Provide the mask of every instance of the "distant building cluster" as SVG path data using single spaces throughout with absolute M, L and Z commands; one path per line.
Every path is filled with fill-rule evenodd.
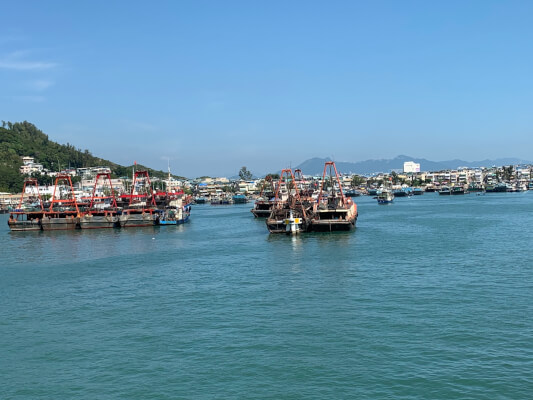
M 341 174 L 340 181 L 345 191 L 357 189 L 364 194 L 367 188 L 378 187 L 384 184 L 400 187 L 412 186 L 431 187 L 438 188 L 445 185 L 456 186 L 463 186 L 474 185 L 485 188 L 488 186 L 503 183 L 508 186 L 509 190 L 524 190 L 533 189 L 533 167 L 529 165 L 521 165 L 498 167 L 468 168 L 427 172 L 421 172 L 421 164 L 410 161 L 404 163 L 403 170 L 397 170 L 365 176 L 353 174 Z M 258 194 L 263 186 L 264 179 L 249 179 L 251 180 L 205 177 L 180 181 L 173 178 L 163 180 L 152 176 L 151 180 L 154 190 L 179 187 L 188 190 L 196 196 L 208 198 L 219 197 L 226 193 L 238 193 L 247 195 Z M 70 169 L 65 169 L 59 172 L 52 172 L 47 170 L 40 164 L 35 162 L 34 157 L 22 157 L 23 164 L 20 168 L 21 174 L 30 175 L 37 173 L 52 176 L 60 174 L 67 174 L 73 177 L 81 177 L 75 185 L 76 195 L 79 199 L 89 197 L 95 188 L 95 177 L 100 173 L 111 173 L 111 169 L 105 166 Z M 110 180 L 115 193 L 128 193 L 131 189 L 132 181 L 131 177 L 121 177 Z M 319 189 L 322 176 L 316 176 L 304 175 L 304 179 L 310 188 Z M 53 195 L 53 185 L 39 187 L 41 195 Z M 108 190 L 103 183 L 96 185 L 96 193 L 101 194 Z
M 22 158 L 23 165 L 19 168 L 20 173 L 26 175 L 30 175 L 36 173 L 41 173 L 46 170 L 44 169 L 42 164 L 37 163 L 34 161 L 34 157 L 26 156 Z

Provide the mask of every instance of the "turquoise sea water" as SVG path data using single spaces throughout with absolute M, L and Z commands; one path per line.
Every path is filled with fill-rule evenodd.
M 263 220 L 255 220 L 249 211 L 252 205 L 218 206 L 194 206 L 190 223 L 185 226 L 97 231 L 9 233 L 5 216 L 0 216 L 0 399 L 412 399 L 530 399 L 533 395 L 533 193 L 445 196 L 428 193 L 418 197 L 396 199 L 393 205 L 378 206 L 370 197 L 357 198 L 360 215 L 355 232 L 346 233 L 269 236 Z

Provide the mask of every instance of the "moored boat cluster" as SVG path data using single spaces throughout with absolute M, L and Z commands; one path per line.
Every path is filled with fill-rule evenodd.
M 251 210 L 256 218 L 266 217 L 266 225 L 270 233 L 285 233 L 292 234 L 302 232 L 318 232 L 347 231 L 354 228 L 358 215 L 356 205 L 350 197 L 345 196 L 336 167 L 334 162 L 326 162 L 320 188 L 316 193 L 305 181 L 300 170 L 283 169 L 275 189 L 272 180 L 267 181 L 270 192 L 262 190 L 260 199 L 256 200 L 255 207 Z
M 117 197 L 113 189 L 109 172 L 96 175 L 93 192 L 89 202 L 80 202 L 76 199 L 70 175 L 57 175 L 55 182 L 54 191 L 50 201 L 46 204 L 40 197 L 37 179 L 29 178 L 24 181 L 24 188 L 17 209 L 11 211 L 8 223 L 9 228 L 13 231 L 64 230 L 141 227 L 159 225 L 178 225 L 189 221 L 191 208 L 190 204 L 191 198 L 182 191 L 169 188 L 164 192 L 153 192 L 147 171 L 136 171 L 130 194 Z M 96 189 L 100 179 L 109 184 L 108 193 L 104 195 L 98 195 Z M 36 189 L 28 199 L 23 197 L 27 192 L 27 186 Z

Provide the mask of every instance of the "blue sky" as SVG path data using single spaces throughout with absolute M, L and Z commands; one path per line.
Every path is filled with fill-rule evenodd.
M 339 161 L 359 161 L 371 158 L 390 158 L 403 154 L 435 160 L 461 158 L 469 161 L 502 157 L 533 159 L 533 23 L 533 2 L 529 1 L 205 1 L 111 2 L 35 1 L 3 3 L 0 30 L 0 120 L 32 122 L 58 142 L 69 142 L 96 155 L 127 165 L 135 161 L 164 170 L 169 157 L 173 172 L 193 177 L 203 175 L 233 175 L 244 165 L 257 174 L 275 171 L 290 165 L 294 166 L 311 157 L 330 157 Z

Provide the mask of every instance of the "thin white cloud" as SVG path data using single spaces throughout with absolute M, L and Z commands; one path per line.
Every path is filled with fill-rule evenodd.
M 41 92 L 47 89 L 55 84 L 55 82 L 51 80 L 43 79 L 39 79 L 41 80 L 33 80 L 26 83 L 26 87 L 31 90 Z
M 42 61 L 29 60 L 27 56 L 31 53 L 25 50 L 23 51 L 16 51 L 8 54 L 0 58 L 0 68 L 18 70 L 36 70 L 51 69 L 56 67 L 59 65 L 57 63 Z

